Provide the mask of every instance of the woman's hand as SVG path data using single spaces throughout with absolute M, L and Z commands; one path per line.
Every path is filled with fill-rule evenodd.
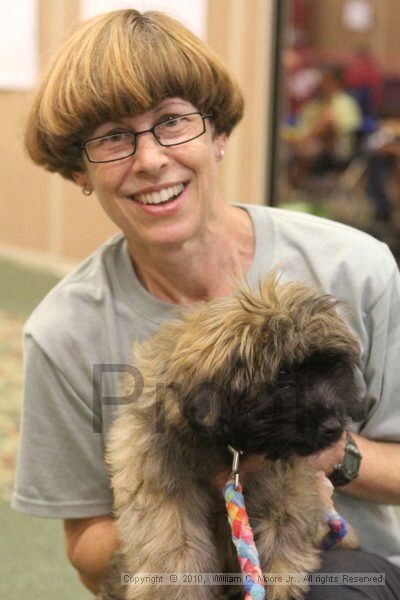
M 316 471 L 317 487 L 320 497 L 327 512 L 331 512 L 334 508 L 332 497 L 334 487 L 330 480 L 325 475 L 324 471 Z
M 343 463 L 346 441 L 346 433 L 344 432 L 341 438 L 338 442 L 326 449 L 310 456 L 308 460 L 311 466 L 318 471 L 323 471 L 327 475 L 331 474 L 335 469 L 337 465 Z
M 336 467 L 339 464 L 343 461 L 346 441 L 346 433 L 343 433 L 341 439 L 336 443 L 327 449 L 312 455 L 309 458 L 309 464 L 316 470 L 317 486 L 320 496 L 327 512 L 331 512 L 334 508 L 332 497 L 334 487 L 330 480 L 327 477 Z

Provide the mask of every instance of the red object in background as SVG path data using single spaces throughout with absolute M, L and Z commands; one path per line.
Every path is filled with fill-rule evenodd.
M 291 40 L 284 52 L 283 61 L 285 76 L 289 115 L 294 118 L 302 104 L 314 95 L 318 86 L 319 80 L 317 71 L 315 67 L 314 52 L 308 43 L 310 19 L 310 0 L 290 0 L 286 26 L 290 34 Z
M 369 107 L 362 107 L 364 111 L 370 114 L 376 114 L 381 106 L 383 98 L 383 78 L 381 70 L 375 60 L 367 50 L 358 50 L 350 60 L 345 70 L 344 81 L 346 88 L 350 90 L 364 90 L 369 92 Z
M 291 6 L 291 24 L 294 29 L 303 33 L 307 33 L 309 29 L 309 15 L 310 11 L 309 6 L 309 0 L 293 0 Z

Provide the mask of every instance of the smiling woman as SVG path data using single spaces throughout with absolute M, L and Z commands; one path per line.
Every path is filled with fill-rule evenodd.
M 125 117 L 101 124 L 93 132 L 89 140 L 83 142 L 85 169 L 73 173 L 74 180 L 84 188 L 94 190 L 107 214 L 124 233 L 135 268 L 146 288 L 165 300 L 173 300 L 174 296 L 166 296 L 149 272 L 147 257 L 155 247 L 163 246 L 165 250 L 190 245 L 199 257 L 202 253 L 203 239 L 212 228 L 218 227 L 226 244 L 232 245 L 225 225 L 232 220 L 231 209 L 228 213 L 218 191 L 216 165 L 225 146 L 227 137 L 225 133 L 217 134 L 210 113 L 202 114 L 187 100 L 176 97 L 165 99 L 150 110 L 133 117 Z M 218 237 L 214 243 L 221 243 Z M 237 209 L 233 209 L 235 219 Z M 237 263 L 236 269 L 243 267 Z
M 363 435 L 354 436 L 364 456 L 358 481 L 350 483 L 340 501 L 342 511 L 362 533 L 362 547 L 400 562 L 400 532 L 392 510 L 383 504 L 400 500 L 400 445 L 400 406 L 397 400 L 400 372 L 396 365 L 400 351 L 400 326 L 397 313 L 400 300 L 400 278 L 392 257 L 382 245 L 356 231 L 320 219 L 247 204 L 252 198 L 238 198 L 247 205 L 228 205 L 221 196 L 218 183 L 218 167 L 228 143 L 229 134 L 242 117 L 243 97 L 234 79 L 209 47 L 181 24 L 162 13 L 125 10 L 103 14 L 81 25 L 60 51 L 38 91 L 28 121 L 25 143 L 33 161 L 76 182 L 86 196 L 93 192 L 106 213 L 121 232 L 98 249 L 50 293 L 34 312 L 25 327 L 25 395 L 22 433 L 13 507 L 34 515 L 65 519 L 67 553 L 87 588 L 98 591 L 120 544 L 112 515 L 113 497 L 104 458 L 108 432 L 118 412 L 120 371 L 132 371 L 131 344 L 154 335 L 163 321 L 173 318 L 175 307 L 230 295 L 235 289 L 233 282 L 245 275 L 251 288 L 256 288 L 274 266 L 284 266 L 284 280 L 302 279 L 353 306 L 345 318 L 360 340 L 364 362 L 361 366 L 366 395 L 378 398 L 379 409 L 370 413 L 356 430 Z M 126 596 L 143 600 L 166 600 L 153 589 L 147 593 L 131 588 L 115 598 Z M 213 588 L 200 586 L 190 590 L 190 599 L 216 598 Z M 343 462 L 343 444 L 330 450 L 336 464 Z M 335 597 L 353 598 L 351 589 L 334 587 Z M 145 572 L 148 558 L 146 549 L 135 548 Z M 318 457 L 319 468 L 332 468 L 325 455 Z M 258 467 L 259 457 L 250 456 L 241 463 Z M 389 580 L 391 566 L 382 559 L 376 570 L 385 568 Z M 315 494 L 320 492 L 320 476 L 315 475 Z M 148 536 L 164 535 L 161 531 L 149 531 Z M 187 551 L 187 540 L 182 538 L 182 552 Z M 353 560 L 345 557 L 346 569 Z M 285 336 L 285 328 L 275 334 Z M 374 440 L 392 441 L 385 445 Z

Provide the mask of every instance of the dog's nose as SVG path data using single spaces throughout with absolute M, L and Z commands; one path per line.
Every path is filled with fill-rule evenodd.
M 334 417 L 330 417 L 323 422 L 321 426 L 321 433 L 325 436 L 334 438 L 335 437 L 340 437 L 341 432 L 342 434 L 343 427 L 341 423 L 338 419 Z

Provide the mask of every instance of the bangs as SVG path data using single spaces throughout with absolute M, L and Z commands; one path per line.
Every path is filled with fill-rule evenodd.
M 208 46 L 178 22 L 164 14 L 154 11 L 142 14 L 134 9 L 103 14 L 84 24 L 70 39 L 61 51 L 41 89 L 27 131 L 26 144 L 33 160 L 67 176 L 60 168 L 60 161 L 82 168 L 80 144 L 100 123 L 125 117 L 131 117 L 153 108 L 167 97 L 180 97 L 190 102 L 201 112 L 213 111 L 215 131 L 229 133 L 242 114 L 243 102 L 241 94 L 236 84 L 220 60 Z M 37 127 L 36 135 L 42 135 L 41 144 L 46 146 L 47 162 L 39 162 L 30 149 L 34 146 L 32 123 Z M 58 168 L 53 168 L 48 159 L 51 153 Z M 67 136 L 69 143 L 67 150 L 65 141 Z
M 193 42 L 188 46 L 177 45 L 168 33 L 148 26 L 145 19 L 121 34 L 117 40 L 113 36 L 112 31 L 107 31 L 92 48 L 82 48 L 82 55 L 70 72 L 66 86 L 69 106 L 63 105 L 63 97 L 60 98 L 59 114 L 70 113 L 80 116 L 82 123 L 80 130 L 84 132 L 103 121 L 121 117 L 134 116 L 152 108 L 168 97 L 180 97 L 189 101 L 200 110 L 208 110 L 213 104 L 218 94 L 216 74 L 212 66 L 193 46 Z

